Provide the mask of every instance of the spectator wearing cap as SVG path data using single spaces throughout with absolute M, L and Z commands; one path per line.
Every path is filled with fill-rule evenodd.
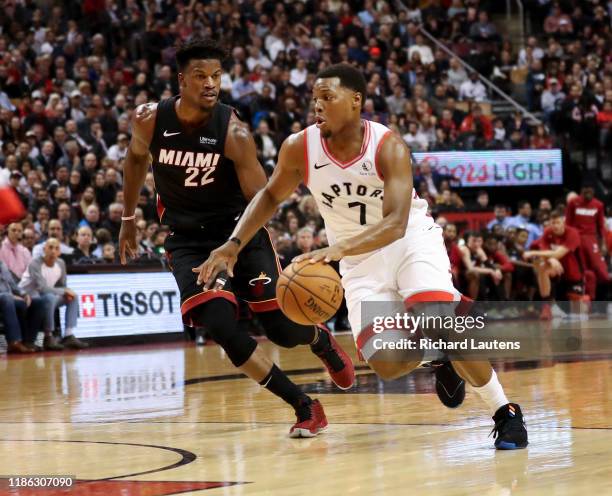
M 557 107 L 566 97 L 565 93 L 562 91 L 557 78 L 548 78 L 548 87 L 542 93 L 540 103 L 541 101 L 541 107 L 544 114 L 544 118 L 546 122 L 550 121 L 552 114 L 556 111 Z
M 463 82 L 460 87 L 459 94 L 459 100 L 470 100 L 478 102 L 482 102 L 487 100 L 487 92 L 486 88 L 479 78 L 479 74 L 473 70 L 469 75 L 469 79 Z
M 9 224 L 7 236 L 2 242 L 0 246 L 0 259 L 9 269 L 16 279 L 20 279 L 27 267 L 32 257 L 28 249 L 24 247 L 22 243 L 23 233 L 23 226 L 17 222 Z
M 113 161 L 118 162 L 124 160 L 127 155 L 127 152 L 129 143 L 129 139 L 127 135 L 121 132 L 117 137 L 117 143 L 113 145 L 109 148 L 107 156 Z

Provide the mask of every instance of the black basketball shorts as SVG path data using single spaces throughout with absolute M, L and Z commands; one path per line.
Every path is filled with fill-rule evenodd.
M 212 251 L 224 243 L 223 239 L 210 240 L 210 236 L 203 237 L 201 232 L 173 232 L 168 235 L 165 242 L 165 249 L 169 264 L 177 283 L 181 297 L 181 310 L 183 321 L 186 325 L 198 325 L 192 320 L 191 312 L 194 308 L 214 298 L 223 298 L 237 305 L 237 297 L 245 300 L 253 312 L 263 312 L 279 309 L 276 297 L 276 283 L 281 270 L 280 265 L 267 230 L 263 227 L 240 253 L 234 269 L 234 277 L 230 279 L 225 273 L 221 275 L 226 281 L 222 289 L 205 291 L 203 285 L 197 285 L 198 273 L 191 271 L 206 261 Z

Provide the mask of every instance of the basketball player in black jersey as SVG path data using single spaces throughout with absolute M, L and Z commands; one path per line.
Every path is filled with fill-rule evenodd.
M 261 229 L 243 249 L 232 279 L 222 272 L 216 279 L 214 287 L 206 290 L 200 276 L 200 268 L 210 252 L 229 237 L 246 205 L 266 183 L 264 170 L 257 160 L 255 143 L 247 125 L 241 122 L 233 108 L 218 102 L 224 51 L 211 40 L 193 40 L 178 48 L 176 55 L 180 95 L 157 103 L 150 103 L 137 108 L 133 124 L 133 134 L 124 167 L 124 197 L 125 207 L 119 241 L 121 261 L 126 263 L 126 255 L 133 256 L 137 249 L 134 216 L 139 194 L 151 159 L 158 197 L 158 212 L 161 222 L 172 228 L 165 244 L 169 262 L 181 293 L 181 310 L 184 322 L 206 327 L 213 338 L 225 351 L 232 363 L 244 373 L 290 404 L 295 410 L 297 422 L 290 430 L 290 437 L 313 437 L 326 427 L 327 421 L 321 404 L 307 396 L 272 362 L 253 338 L 236 328 L 236 297 L 243 298 L 257 315 L 272 342 L 287 348 L 309 343 L 313 352 L 323 361 L 336 385 L 343 389 L 349 389 L 355 380 L 353 363 L 326 328 L 294 324 L 280 312 L 275 297 L 275 287 L 280 268 L 266 229 Z

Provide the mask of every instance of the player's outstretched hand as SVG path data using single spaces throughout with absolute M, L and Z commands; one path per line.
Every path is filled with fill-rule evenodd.
M 229 277 L 234 277 L 233 270 L 236 263 L 238 254 L 238 246 L 233 242 L 229 241 L 211 252 L 207 260 L 199 266 L 192 268 L 193 273 L 198 273 L 197 285 L 204 283 L 204 289 L 210 289 L 216 281 L 217 275 L 221 272 L 226 271 Z
M 337 261 L 343 258 L 344 254 L 342 249 L 338 244 L 333 246 L 312 251 L 298 256 L 293 259 L 292 262 L 300 262 L 304 260 L 308 260 L 312 263 L 315 263 L 321 261 L 328 263 L 332 261 Z
M 122 221 L 119 236 L 119 252 L 121 264 L 125 265 L 127 262 L 127 255 L 131 258 L 136 258 L 137 253 L 136 230 L 136 224 L 134 220 L 127 221 Z

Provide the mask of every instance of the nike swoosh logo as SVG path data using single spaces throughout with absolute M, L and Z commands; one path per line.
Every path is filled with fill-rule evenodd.
M 330 162 L 320 165 L 315 164 L 317 163 L 314 164 L 314 169 L 316 170 L 324 167 L 331 164 Z
M 170 137 L 176 135 L 181 134 L 181 132 L 177 132 L 169 133 L 168 132 L 166 129 L 163 134 L 164 137 Z

